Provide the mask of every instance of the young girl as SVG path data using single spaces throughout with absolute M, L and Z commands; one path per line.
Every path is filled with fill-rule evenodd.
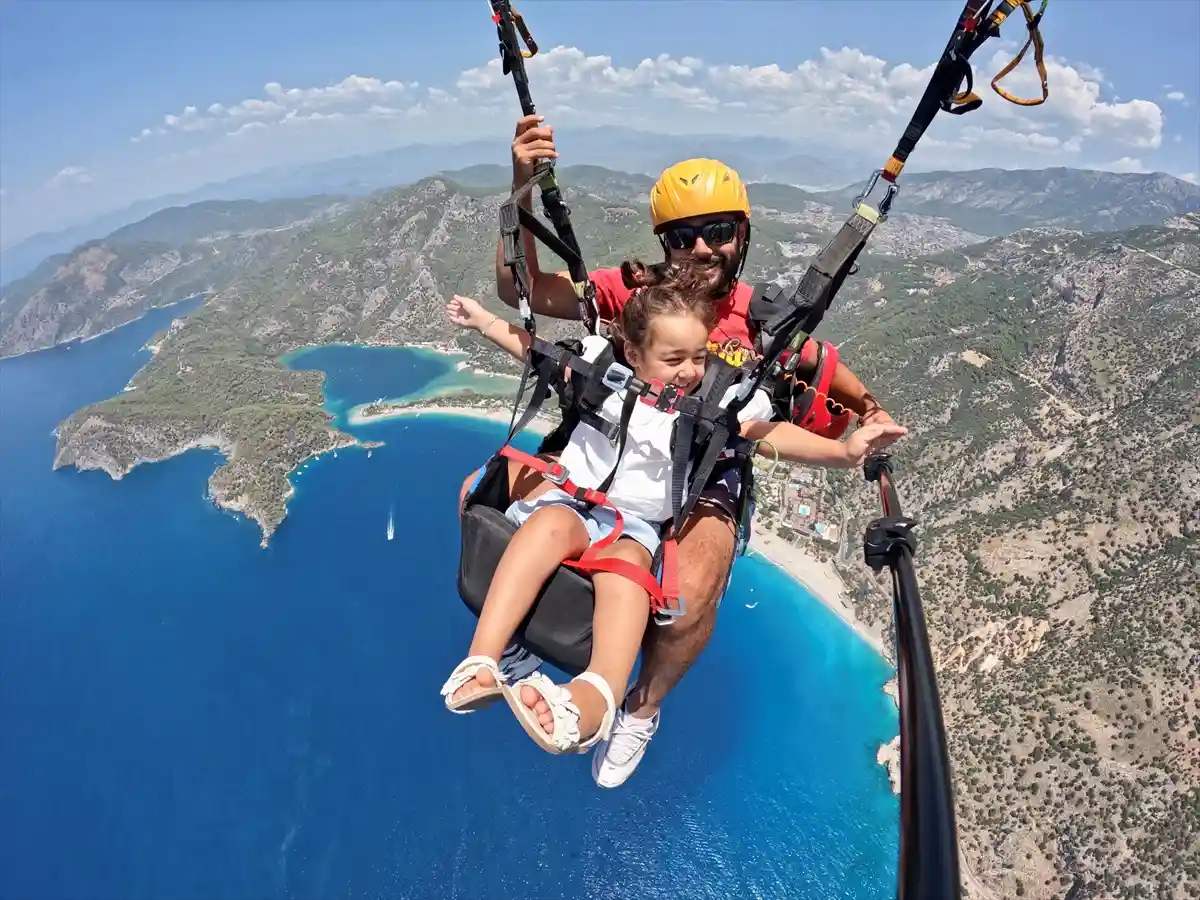
M 595 599 L 591 661 L 588 670 L 563 687 L 539 673 L 507 686 L 496 663 L 543 586 L 564 560 L 574 559 L 613 530 L 616 516 L 606 507 L 588 508 L 560 489 L 551 489 L 534 499 L 512 503 L 505 515 L 518 527 L 493 576 L 467 658 L 455 668 L 441 690 L 449 710 L 468 713 L 504 698 L 528 734 L 544 749 L 555 754 L 584 752 L 608 735 L 615 712 L 615 697 L 624 695 L 651 611 L 645 589 L 621 575 L 598 571 L 592 577 Z M 671 434 L 676 415 L 638 402 L 629 421 L 625 450 L 618 461 L 616 445 L 588 423 L 577 424 L 559 460 L 576 486 L 595 489 L 616 468 L 607 497 L 623 516 L 623 536 L 599 555 L 623 560 L 648 571 L 665 521 L 671 516 Z M 703 377 L 715 312 L 704 275 L 689 268 L 679 268 L 660 284 L 640 289 L 625 306 L 615 329 L 627 362 L 642 381 L 658 380 L 689 392 Z M 864 426 L 844 443 L 821 438 L 788 423 L 772 423 L 770 398 L 760 390 L 740 413 L 743 437 L 771 442 L 781 458 L 827 466 L 851 467 L 904 434 L 904 429 L 891 425 Z M 483 309 L 474 299 L 455 296 L 446 309 L 456 325 L 474 330 L 519 359 L 524 358 L 529 334 Z M 619 423 L 624 392 L 616 392 L 603 403 L 601 417 Z M 598 356 L 603 342 L 589 340 L 583 355 L 590 361 Z M 731 388 L 722 403 L 734 396 Z

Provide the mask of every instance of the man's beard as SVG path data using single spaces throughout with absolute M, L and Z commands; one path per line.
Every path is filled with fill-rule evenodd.
M 692 263 L 710 279 L 710 297 L 715 300 L 721 299 L 728 295 L 739 275 L 740 254 L 732 258 L 716 255 L 707 261 Z
M 666 279 L 672 270 L 682 267 L 693 270 L 710 284 L 707 292 L 713 301 L 720 301 L 728 295 L 739 275 L 741 256 L 740 252 L 731 259 L 716 254 L 707 260 L 699 260 L 689 256 L 674 258 L 669 257 L 661 262 L 648 266 L 636 260 L 622 263 L 621 268 L 623 284 L 630 290 L 659 283 Z

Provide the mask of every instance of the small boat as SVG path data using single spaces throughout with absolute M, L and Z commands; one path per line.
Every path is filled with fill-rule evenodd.
M 755 602 L 751 604 L 749 603 L 745 604 L 746 609 L 753 609 L 758 605 L 758 601 Z
M 393 512 L 390 508 L 387 526 L 387 540 L 391 542 L 394 538 L 395 529 L 394 528 L 394 519 Z

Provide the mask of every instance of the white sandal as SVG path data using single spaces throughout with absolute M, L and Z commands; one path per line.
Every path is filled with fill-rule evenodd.
M 504 695 L 505 676 L 501 672 L 497 662 L 489 656 L 470 656 L 462 661 L 453 671 L 440 690 L 447 709 L 457 714 L 466 714 L 491 705 L 501 699 Z M 474 678 L 481 669 L 489 670 L 497 683 L 490 687 L 480 686 L 479 690 L 465 698 L 456 701 L 452 700 L 454 693 Z
M 608 740 L 615 717 L 615 701 L 608 683 L 594 672 L 585 671 L 575 678 L 580 681 L 585 681 L 597 689 L 605 701 L 606 710 L 596 733 L 581 743 L 579 729 L 580 711 L 573 701 L 569 687 L 556 684 L 540 671 L 504 689 L 504 696 L 514 714 L 528 735 L 543 749 L 553 754 L 585 753 L 602 740 Z M 553 731 L 548 734 L 539 721 L 535 710 L 521 702 L 520 693 L 521 686 L 529 686 L 545 700 L 553 716 Z

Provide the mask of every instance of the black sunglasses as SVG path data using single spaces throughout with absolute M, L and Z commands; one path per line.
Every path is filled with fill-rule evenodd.
M 724 219 L 707 222 L 699 226 L 684 224 L 669 226 L 663 230 L 662 235 L 669 247 L 676 250 L 692 250 L 698 238 L 702 238 L 707 246 L 714 247 L 729 243 L 736 237 L 738 221 Z

